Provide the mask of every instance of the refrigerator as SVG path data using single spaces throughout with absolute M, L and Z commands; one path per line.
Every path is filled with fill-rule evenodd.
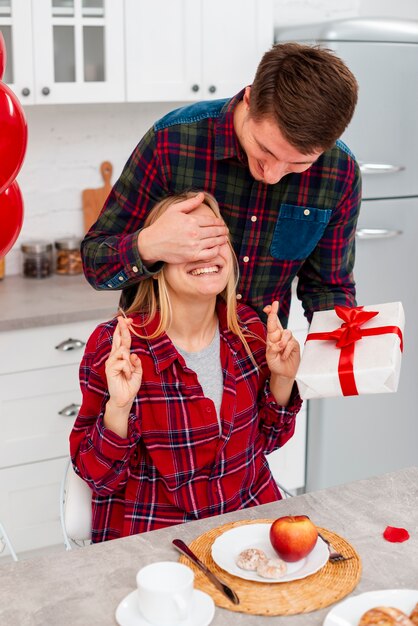
M 306 490 L 311 491 L 383 473 L 418 464 L 418 21 L 357 18 L 276 30 L 276 41 L 295 41 L 319 44 L 335 51 L 351 69 L 359 82 L 359 102 L 352 121 L 342 137 L 360 162 L 363 182 L 363 198 L 356 239 L 355 273 L 358 305 L 370 305 L 396 301 L 403 302 L 406 319 L 403 357 L 398 391 L 394 393 L 309 400 L 308 407 Z

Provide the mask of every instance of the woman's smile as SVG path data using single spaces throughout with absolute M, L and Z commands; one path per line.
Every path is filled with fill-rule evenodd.
M 217 273 L 222 269 L 222 267 L 218 265 L 213 265 L 209 266 L 200 267 L 190 270 L 188 273 L 193 276 L 202 276 Z

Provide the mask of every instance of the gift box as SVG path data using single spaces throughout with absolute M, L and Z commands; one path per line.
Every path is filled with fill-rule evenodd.
M 401 302 L 394 302 L 371 306 L 353 307 L 336 306 L 334 310 L 315 312 L 313 316 L 296 378 L 300 394 L 303 399 L 379 393 L 395 392 L 398 386 L 403 346 L 403 336 L 405 320 L 404 311 Z

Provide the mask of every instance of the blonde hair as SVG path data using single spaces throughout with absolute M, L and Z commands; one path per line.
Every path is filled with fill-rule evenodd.
M 132 326 L 138 327 L 138 325 L 131 325 L 131 332 L 141 338 L 156 338 L 165 332 L 170 325 L 172 318 L 172 309 L 163 268 L 153 277 L 145 278 L 138 283 L 138 288 L 132 304 L 122 313 L 126 315 L 139 312 L 146 314 L 144 325 L 149 323 L 159 310 L 160 320 L 156 329 L 152 334 L 147 336 L 137 333 Z M 254 365 L 257 366 L 240 324 L 237 313 L 236 290 L 239 272 L 237 259 L 229 239 L 228 244 L 232 255 L 233 267 L 224 290 L 218 295 L 225 301 L 227 312 L 227 326 L 230 331 L 239 337 L 243 344 Z M 197 192 L 185 192 L 164 199 L 156 204 L 149 213 L 144 223 L 144 228 L 151 225 L 167 210 L 169 206 L 195 196 Z M 222 219 L 218 203 L 210 193 L 203 192 L 204 196 L 203 203 L 209 207 L 217 218 Z M 246 336 L 262 338 L 247 331 Z

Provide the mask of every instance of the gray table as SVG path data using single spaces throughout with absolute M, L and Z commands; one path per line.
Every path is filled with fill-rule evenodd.
M 116 624 L 114 613 L 119 601 L 135 587 L 135 573 L 143 565 L 160 560 L 177 560 L 178 554 L 171 544 L 173 538 L 178 536 L 188 543 L 207 530 L 228 522 L 243 519 L 272 518 L 287 514 L 307 513 L 319 526 L 325 527 L 343 536 L 356 548 L 362 559 L 363 574 L 354 594 L 372 590 L 396 588 L 418 589 L 418 466 L 337 487 L 229 514 L 75 550 L 47 557 L 0 566 L 0 624 L 6 626 L 112 626 Z M 288 617 L 263 617 L 234 613 L 217 607 L 212 626 L 283 624 L 287 626 L 300 626 L 321 624 L 329 608 L 307 614 Z M 381 534 L 387 525 L 406 527 L 412 535 L 407 542 L 396 544 L 386 542 Z

